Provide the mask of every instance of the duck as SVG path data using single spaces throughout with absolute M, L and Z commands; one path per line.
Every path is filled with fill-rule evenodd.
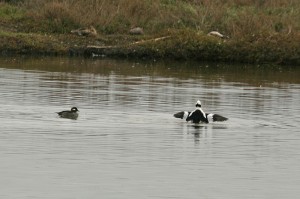
M 130 29 L 129 34 L 134 35 L 143 35 L 144 33 L 143 28 L 139 27 L 135 27 L 135 28 Z
M 96 34 L 98 34 L 96 29 L 92 26 L 91 26 L 87 28 L 81 28 L 73 30 L 70 31 L 72 32 L 70 33 L 75 34 L 79 36 L 95 37 L 98 35 Z
M 220 122 L 228 120 L 229 119 L 218 114 L 209 113 L 205 113 L 202 109 L 201 106 L 201 102 L 199 99 L 196 103 L 196 108 L 195 110 L 191 112 L 187 111 L 182 111 L 178 112 L 173 115 L 176 118 L 184 119 L 187 121 L 192 121 L 192 123 L 205 123 L 216 122 Z
M 78 117 L 78 113 L 76 113 L 80 111 L 76 108 L 78 107 L 72 107 L 70 111 L 68 110 L 63 111 L 59 112 L 56 113 L 62 118 L 75 119 L 75 121 Z

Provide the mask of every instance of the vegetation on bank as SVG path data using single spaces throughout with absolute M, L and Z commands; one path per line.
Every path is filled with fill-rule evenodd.
M 174 0 L 95 0 L 91 1 L 79 0 L 25 0 L 7 0 L 0 4 L 0 50 L 2 54 L 9 53 L 39 53 L 48 54 L 87 53 L 96 52 L 108 54 L 112 56 L 168 58 L 262 63 L 269 62 L 283 64 L 300 64 L 300 0 L 274 0 L 270 1 L 262 0 Z M 97 37 L 82 37 L 70 34 L 72 29 L 94 26 L 98 33 Z M 133 27 L 141 27 L 145 30 L 143 35 L 129 35 L 129 30 Z M 110 48 L 93 51 L 85 47 L 89 45 L 98 46 L 115 46 L 118 48 Z M 211 31 L 217 31 L 229 37 L 225 39 L 206 35 Z M 154 38 L 165 38 L 158 40 Z

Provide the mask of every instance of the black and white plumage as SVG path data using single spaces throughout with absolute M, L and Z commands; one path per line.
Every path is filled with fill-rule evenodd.
M 72 107 L 70 111 L 69 110 L 58 112 L 57 113 L 61 118 L 76 119 L 78 118 L 78 113 L 76 112 L 80 111 L 75 107 Z
M 219 122 L 228 120 L 229 119 L 218 114 L 206 113 L 205 114 L 208 121 L 209 122 Z M 191 113 L 192 112 L 185 111 L 181 111 L 174 114 L 175 119 L 176 118 L 178 118 L 186 120 Z
M 185 111 L 181 111 L 176 113 L 173 115 L 175 118 L 178 118 L 186 120 L 186 119 L 190 114 L 192 112 Z
M 201 102 L 198 100 L 196 104 L 196 108 L 193 112 L 183 111 L 174 114 L 175 119 L 176 118 L 184 119 L 187 121 L 192 121 L 192 123 L 204 123 L 215 122 L 219 122 L 228 120 L 229 119 L 218 114 L 206 113 L 201 109 Z

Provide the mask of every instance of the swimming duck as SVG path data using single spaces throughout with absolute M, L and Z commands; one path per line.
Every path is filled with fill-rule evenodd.
M 72 107 L 70 111 L 66 110 L 66 111 L 57 112 L 58 115 L 62 118 L 75 119 L 75 121 L 78 117 L 78 113 L 76 112 L 80 111 L 75 107 Z
M 229 119 L 218 114 L 206 113 L 201 109 L 201 103 L 199 99 L 196 103 L 196 108 L 193 112 L 183 111 L 174 114 L 175 119 L 176 118 L 179 118 L 184 119 L 187 121 L 191 121 L 194 123 L 201 123 L 199 122 L 205 123 L 221 121 L 225 121 Z

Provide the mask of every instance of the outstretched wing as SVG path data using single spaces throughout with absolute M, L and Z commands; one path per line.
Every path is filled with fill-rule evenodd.
M 189 116 L 190 112 L 186 111 L 180 111 L 182 112 L 175 113 L 173 116 L 176 118 L 185 119 Z
M 214 114 L 213 117 L 213 121 L 225 121 L 229 119 L 218 114 Z

